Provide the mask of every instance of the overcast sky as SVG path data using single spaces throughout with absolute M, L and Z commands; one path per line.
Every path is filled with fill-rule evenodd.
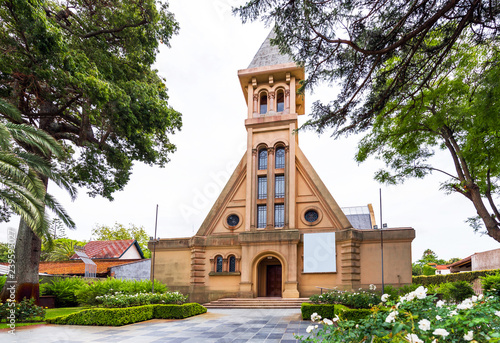
M 244 24 L 231 14 L 231 6 L 238 5 L 241 1 L 172 0 L 170 7 L 180 24 L 180 33 L 172 39 L 170 49 L 163 45 L 155 66 L 166 80 L 171 105 L 183 114 L 183 130 L 171 138 L 178 150 L 171 156 L 171 161 L 164 169 L 136 164 L 130 181 L 123 191 L 116 193 L 113 203 L 101 198 L 90 198 L 82 188 L 77 199 L 73 202 L 52 184 L 49 191 L 57 197 L 76 222 L 77 230 L 66 232 L 70 238 L 89 240 L 92 228 L 99 224 L 112 225 L 116 222 L 126 225 L 143 226 L 150 235 L 154 234 L 156 204 L 159 204 L 158 237 L 165 238 L 191 236 L 197 231 L 246 149 L 246 134 L 244 123 L 246 116 L 246 103 L 239 84 L 237 70 L 246 68 L 270 31 L 263 23 Z M 419 259 L 425 249 L 430 248 L 441 258 L 466 257 L 476 252 L 500 248 L 500 244 L 487 236 L 476 235 L 464 221 L 475 214 L 473 206 L 466 198 L 458 194 L 446 195 L 438 189 L 445 177 L 434 175 L 423 180 L 412 180 L 402 185 L 388 187 L 373 181 L 374 172 L 384 165 L 373 159 L 360 165 L 353 158 L 359 136 L 333 140 L 328 134 L 319 136 L 312 132 L 300 132 L 299 145 L 337 202 L 342 207 L 373 204 L 377 223 L 380 224 L 379 188 L 382 189 L 383 221 L 390 227 L 414 227 L 417 236 L 412 245 L 413 260 Z M 318 99 L 325 101 L 333 99 L 337 92 L 336 86 L 326 86 L 306 95 L 306 115 L 300 117 L 299 125 L 306 120 L 311 104 Z M 443 169 L 452 170 L 450 157 L 442 151 L 434 161 Z M 17 227 L 17 219 L 0 227 Z M 0 240 L 6 241 L 6 230 L 1 230 Z

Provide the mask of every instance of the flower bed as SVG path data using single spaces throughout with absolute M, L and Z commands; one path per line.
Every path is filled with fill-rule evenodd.
M 158 293 L 147 293 L 125 294 L 121 292 L 116 292 L 111 295 L 106 294 L 102 296 L 96 296 L 96 302 L 99 307 L 114 308 L 121 308 L 154 304 L 173 304 L 182 305 L 188 298 L 179 292 L 167 292 L 162 294 Z
M 181 305 L 148 305 L 125 308 L 97 308 L 84 310 L 64 316 L 47 319 L 47 323 L 66 325 L 85 325 L 108 326 L 120 326 L 152 319 L 180 319 L 204 313 L 208 310 L 206 308 L 196 303 L 190 303 Z
M 310 317 L 314 321 L 322 320 L 323 328 L 319 329 L 314 325 L 310 326 L 307 331 L 314 334 L 302 341 L 309 342 L 327 341 L 332 342 L 404 342 L 417 343 L 466 342 L 470 341 L 483 342 L 500 342 L 500 298 L 492 295 L 486 296 L 473 296 L 457 304 L 448 304 L 432 295 L 428 297 L 426 288 L 420 286 L 416 290 L 401 297 L 396 301 L 391 301 L 388 294 L 383 294 L 382 299 L 385 303 L 374 307 L 367 317 L 361 320 L 350 320 L 341 316 L 330 319 L 321 319 L 317 313 Z

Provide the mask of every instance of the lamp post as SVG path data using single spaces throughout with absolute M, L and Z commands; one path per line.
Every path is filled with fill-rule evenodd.
M 383 238 L 383 230 L 384 226 L 386 229 L 387 225 L 388 224 L 383 224 L 382 215 L 382 199 L 381 188 L 379 188 L 380 208 L 380 228 L 381 256 L 381 269 L 382 289 L 382 294 L 384 294 L 385 283 L 384 282 L 384 257 Z
M 152 293 L 154 293 L 154 280 L 155 260 L 155 255 L 156 245 L 159 241 L 160 240 L 159 236 L 157 239 L 157 228 L 158 210 L 158 204 L 156 207 L 155 230 L 155 233 L 154 238 L 150 236 L 150 240 L 153 245 L 152 264 L 151 280 L 152 284 Z

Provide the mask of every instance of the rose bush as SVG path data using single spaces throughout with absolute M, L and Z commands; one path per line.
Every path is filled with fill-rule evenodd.
M 368 343 L 385 342 L 437 343 L 446 342 L 500 342 L 500 298 L 495 296 L 473 296 L 457 304 L 448 304 L 443 301 L 438 301 L 434 295 L 428 296 L 426 287 L 421 286 L 415 290 L 401 297 L 396 301 L 387 300 L 387 296 L 381 297 L 388 301 L 373 307 L 371 316 L 358 322 L 333 318 L 334 324 L 329 326 L 330 321 L 320 320 L 322 325 L 317 329 L 314 325 L 307 329 L 311 334 L 308 338 L 298 337 L 304 342 L 364 342 Z M 316 322 L 320 318 L 314 317 Z
M 97 306 L 109 308 L 119 308 L 155 304 L 175 304 L 179 305 L 184 304 L 188 297 L 178 292 L 167 292 L 162 294 L 158 293 L 144 293 L 140 292 L 135 294 L 124 294 L 121 292 L 116 292 L 110 295 L 106 294 L 102 296 L 97 296 L 96 298 Z

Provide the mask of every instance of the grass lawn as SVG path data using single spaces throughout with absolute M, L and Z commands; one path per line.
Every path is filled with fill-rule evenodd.
M 86 309 L 86 307 L 67 307 L 65 308 L 61 308 L 47 309 L 46 312 L 46 317 L 44 318 L 52 318 L 60 316 L 66 315 Z M 21 323 L 16 323 L 16 327 L 27 326 L 31 325 L 42 324 L 46 322 L 44 321 L 35 321 L 37 322 Z M 8 324 L 3 322 L 1 323 L 0 324 L 0 329 L 4 329 L 9 328 Z

